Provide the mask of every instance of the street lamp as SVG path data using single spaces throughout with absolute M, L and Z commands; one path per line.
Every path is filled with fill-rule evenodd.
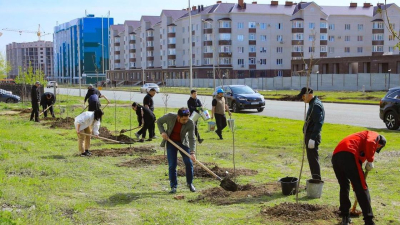
M 318 79 L 319 71 L 316 72 L 317 76 L 317 91 L 318 89 Z
M 389 85 L 388 83 L 388 89 L 390 89 L 390 75 L 391 69 L 388 70 L 389 76 L 389 83 L 388 81 Z
M 216 40 L 215 35 L 214 28 L 212 23 L 207 21 L 203 19 L 201 20 L 205 23 L 206 23 L 210 24 L 213 32 L 212 48 L 213 50 L 213 85 L 214 91 L 216 87 L 215 74 L 215 42 Z

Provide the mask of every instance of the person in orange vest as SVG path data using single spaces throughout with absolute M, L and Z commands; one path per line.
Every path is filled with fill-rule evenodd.
M 372 210 L 370 196 L 364 173 L 362 169 L 362 165 L 366 160 L 365 171 L 371 171 L 374 167 L 374 158 L 375 152 L 379 153 L 386 144 L 386 140 L 385 137 L 373 131 L 364 131 L 356 133 L 350 135 L 345 138 L 338 144 L 333 153 L 332 162 L 334 171 L 340 186 L 340 208 L 342 219 L 342 224 L 346 225 L 351 223 L 349 215 L 351 204 L 349 197 L 350 183 L 351 182 L 363 214 L 365 225 L 371 225 L 375 224 L 373 221 L 374 216 Z

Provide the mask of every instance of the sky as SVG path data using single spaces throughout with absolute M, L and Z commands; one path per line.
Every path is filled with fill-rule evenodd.
M 187 0 L 124 0 L 117 0 L 113 1 L 107 0 L 44 0 L 0 0 L 0 32 L 3 34 L 0 37 L 0 52 L 5 56 L 6 45 L 13 42 L 30 42 L 38 40 L 36 33 L 21 33 L 1 30 L 5 28 L 20 30 L 37 31 L 40 23 L 42 32 L 49 33 L 53 33 L 54 27 L 57 23 L 61 24 L 77 18 L 85 17 L 85 9 L 88 14 L 94 14 L 98 17 L 102 16 L 106 17 L 110 10 L 110 17 L 114 17 L 114 24 L 123 24 L 125 20 L 140 20 L 142 15 L 148 15 L 159 16 L 163 9 L 173 9 L 177 10 L 187 8 L 189 4 Z M 320 0 L 315 2 L 321 6 L 328 6 L 332 5 L 341 6 L 347 6 L 352 2 L 357 2 L 360 7 L 365 2 L 369 2 L 375 6 L 378 2 L 384 3 L 384 0 L 365 0 L 358 2 L 354 0 Z M 190 0 L 192 6 L 202 5 L 206 6 L 215 4 L 217 0 Z M 258 4 L 270 4 L 270 0 L 257 0 Z M 52 34 L 42 37 L 42 40 L 52 41 Z M 223 3 L 237 3 L 237 0 L 222 1 Z M 284 4 L 284 0 L 279 0 L 279 4 Z M 251 3 L 253 0 L 245 0 L 246 3 Z M 389 0 L 387 4 L 395 2 L 394 0 Z

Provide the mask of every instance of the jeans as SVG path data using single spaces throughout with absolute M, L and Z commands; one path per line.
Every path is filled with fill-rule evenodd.
M 170 143 L 168 141 L 167 146 L 167 156 L 169 169 L 169 173 L 170 187 L 172 188 L 176 188 L 178 184 L 177 175 L 177 153 L 179 150 L 174 146 Z M 191 159 L 187 156 L 184 153 L 180 152 L 181 155 L 185 164 L 186 170 L 186 178 L 187 184 L 192 184 L 193 180 L 193 164 Z M 178 145 L 187 152 L 190 153 L 190 149 L 182 144 L 183 143 L 176 142 L 177 146 Z

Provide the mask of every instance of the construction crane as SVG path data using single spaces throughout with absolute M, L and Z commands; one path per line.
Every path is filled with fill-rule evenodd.
M 20 36 L 23 33 L 36 33 L 39 41 L 40 41 L 43 36 L 52 34 L 53 33 L 48 33 L 42 32 L 40 28 L 40 24 L 38 25 L 38 29 L 37 31 L 21 30 L 15 29 L 3 28 L 2 30 L 6 31 L 19 32 Z

